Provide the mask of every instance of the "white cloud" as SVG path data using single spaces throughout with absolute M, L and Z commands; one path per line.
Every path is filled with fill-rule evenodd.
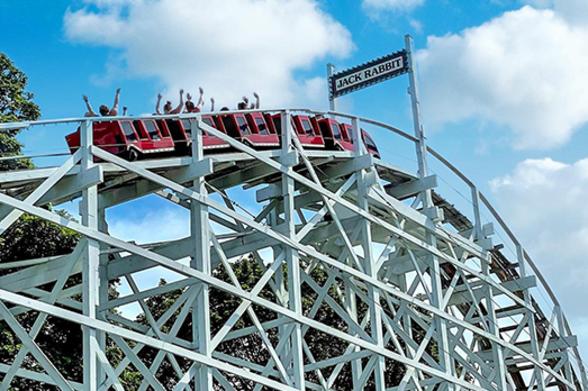
M 382 11 L 387 10 L 400 11 L 404 11 L 411 10 L 423 4 L 425 0 L 363 0 L 362 5 L 367 9 L 371 11 Z
M 518 164 L 511 174 L 492 180 L 491 186 L 499 210 L 525 246 L 548 281 L 553 287 L 564 308 L 572 319 L 572 325 L 583 323 L 583 340 L 580 345 L 588 354 L 588 333 L 585 326 L 588 318 L 588 307 L 585 302 L 586 281 L 588 281 L 588 209 L 585 205 L 588 194 L 588 157 L 571 164 L 563 163 L 546 158 L 526 160 Z
M 76 10 L 69 10 L 64 17 L 65 36 L 72 41 L 110 47 L 120 51 L 126 63 L 126 71 L 132 76 L 156 76 L 174 96 L 181 87 L 194 91 L 198 85 L 204 86 L 208 96 L 214 95 L 219 105 L 233 105 L 240 96 L 258 91 L 266 104 L 291 104 L 309 100 L 316 103 L 317 97 L 305 95 L 314 91 L 315 80 L 295 80 L 294 71 L 304 70 L 328 56 L 346 57 L 353 48 L 351 35 L 347 29 L 319 8 L 317 0 L 214 0 L 86 0 L 91 6 Z
M 570 22 L 574 23 L 585 24 L 588 22 L 588 2 L 585 0 L 525 0 L 524 3 L 540 8 L 550 8 L 565 18 Z
M 588 58 L 588 21 L 583 25 L 572 24 L 554 10 L 540 10 L 526 6 L 518 10 L 508 12 L 480 26 L 467 29 L 457 34 L 428 38 L 427 48 L 418 52 L 417 59 L 423 83 L 423 102 L 426 118 L 435 126 L 457 122 L 467 119 L 485 120 L 508 126 L 516 135 L 515 146 L 519 148 L 547 148 L 561 145 L 567 141 L 576 130 L 588 121 Z
M 585 0 L 554 0 L 554 9 L 572 23 L 576 23 L 586 25 L 588 22 L 588 2 Z

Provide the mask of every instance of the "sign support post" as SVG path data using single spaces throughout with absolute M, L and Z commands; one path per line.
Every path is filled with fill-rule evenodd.
M 335 111 L 336 109 L 335 97 L 332 91 L 329 88 L 329 110 L 331 111 Z M 329 84 L 331 82 L 330 81 L 335 72 L 335 67 L 332 63 L 328 63 L 327 66 L 327 80 Z
M 426 139 L 421 120 L 420 105 L 418 93 L 418 87 L 415 64 L 413 57 L 413 41 L 411 35 L 405 35 L 405 45 L 406 57 L 408 65 L 409 85 L 409 92 L 411 99 L 415 137 L 419 140 L 416 144 L 416 149 L 418 161 L 418 173 L 420 178 L 427 177 L 427 152 Z M 451 356 L 449 352 L 450 347 L 448 335 L 449 334 L 447 324 L 444 319 L 440 318 L 435 321 L 435 326 L 437 333 L 437 341 L 439 352 L 439 363 L 444 372 L 450 375 L 453 373 L 453 366 Z M 430 270 L 432 287 L 431 304 L 439 309 L 444 310 L 443 298 L 442 292 L 441 271 L 439 259 L 435 256 L 431 256 L 428 261 Z M 429 216 L 432 222 L 440 218 L 436 210 L 433 202 L 431 189 L 427 189 L 420 194 L 424 212 Z M 436 237 L 427 232 L 426 241 L 435 248 L 437 245 Z M 449 384 L 445 390 L 454 391 L 453 385 Z
M 415 63 L 413 59 L 413 38 L 409 35 L 405 35 L 405 43 L 407 55 L 407 60 L 409 69 L 408 73 L 409 77 L 409 89 L 408 91 L 411 98 L 411 103 L 415 136 L 418 140 L 417 150 L 418 166 L 418 171 L 419 177 L 424 178 L 428 173 L 426 154 L 426 138 L 424 134 L 424 130 L 422 125 L 420 109 L 420 103 L 418 95 L 418 85 L 416 75 Z

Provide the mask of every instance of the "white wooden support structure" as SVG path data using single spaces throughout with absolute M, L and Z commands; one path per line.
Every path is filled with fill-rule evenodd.
M 93 145 L 92 126 L 100 118 L 82 118 L 26 124 L 32 127 L 54 123 L 81 128 L 81 149 L 58 166 L 0 174 L 0 232 L 5 233 L 24 212 L 77 232 L 82 238 L 72 253 L 0 264 L 0 322 L 22 346 L 5 362 L 0 362 L 0 391 L 10 389 L 18 379 L 28 379 L 41 389 L 104 390 L 125 388 L 124 377 L 130 368 L 138 374 L 138 390 L 210 390 L 214 389 L 343 390 L 488 390 L 551 389 L 586 390 L 585 373 L 575 338 L 560 304 L 523 247 L 485 197 L 468 178 L 428 146 L 421 127 L 415 78 L 411 84 L 415 121 L 414 135 L 372 120 L 341 113 L 283 109 L 273 113 L 281 115 L 280 148 L 259 151 L 205 124 L 199 113 L 174 115 L 167 118 L 191 120 L 191 155 L 128 161 Z M 188 236 L 142 244 L 118 239 L 109 233 L 109 223 L 119 206 L 145 197 L 153 197 L 185 212 Z M 305 149 L 289 118 L 297 114 L 329 116 L 351 124 L 354 150 Z M 79 378 L 68 375 L 37 340 L 55 317 L 79 326 L 83 335 L 83 373 Z M 368 153 L 362 142 L 361 129 L 385 133 L 391 144 L 399 140 L 414 142 L 418 166 L 400 168 Z M 437 177 L 428 173 L 428 159 L 436 159 L 471 189 L 473 211 L 460 211 L 436 188 Z M 514 259 L 492 242 L 493 224 L 499 226 L 519 251 Z M 80 201 L 79 219 L 70 219 L 42 206 Z M 250 262 L 262 272 L 251 285 L 243 286 L 234 268 Z M 204 133 L 229 143 L 231 151 L 205 151 Z M 166 271 L 176 278 L 161 286 L 146 286 L 143 277 Z M 236 306 L 222 317 L 211 304 L 220 292 Z M 174 294 L 176 298 L 166 310 L 155 311 L 147 302 Z M 537 305 L 535 291 L 542 288 L 550 301 L 548 311 Z M 117 280 L 127 288 L 117 297 L 109 297 L 108 287 Z M 128 305 L 136 306 L 139 316 L 128 314 Z M 242 354 L 248 343 L 255 354 Z M 39 366 L 32 368 L 27 364 L 31 356 Z M 25 314 L 35 320 L 25 324 L 22 320 Z
M 99 300 L 100 284 L 101 286 L 99 266 L 100 261 L 99 252 L 99 242 L 89 238 L 85 238 L 85 250 L 82 256 L 82 274 L 83 286 L 82 295 L 83 311 L 84 315 L 95 320 L 97 316 L 97 308 L 100 304 Z M 97 350 L 101 332 L 90 327 L 83 327 L 84 353 L 83 361 L 84 369 L 84 386 L 91 390 L 97 389 L 99 380 L 102 378 Z M 98 219 L 97 186 L 93 185 L 83 191 L 80 205 L 81 211 L 82 224 L 92 230 L 98 230 Z M 82 155 L 80 163 L 80 176 L 91 169 L 94 164 L 94 157 L 90 151 L 93 144 L 93 123 L 85 120 L 81 125 L 81 147 Z
M 190 230 L 193 243 L 193 250 L 190 265 L 193 269 L 197 270 L 207 275 L 211 275 L 209 226 L 208 205 L 192 201 L 190 211 Z M 212 352 L 210 345 L 210 312 L 209 287 L 205 282 L 200 282 L 195 285 L 195 298 L 192 308 L 192 336 L 195 350 L 207 357 L 212 357 Z M 192 138 L 191 151 L 193 163 L 193 167 L 197 167 L 198 163 L 204 159 L 203 144 L 203 138 L 198 119 L 191 120 Z M 212 369 L 204 365 L 199 365 L 194 373 L 194 382 L 196 389 L 204 391 L 213 391 Z M 193 181 L 193 190 L 202 196 L 206 196 L 207 192 L 204 176 L 198 176 Z
M 367 293 L 369 306 L 370 328 L 371 339 L 380 347 L 384 348 L 384 341 L 381 306 L 380 292 L 375 288 L 370 286 Z M 376 279 L 378 275 L 378 267 L 373 248 L 371 225 L 368 220 L 363 219 L 361 223 L 360 232 L 360 238 L 363 255 L 365 273 Z M 369 213 L 369 200 L 368 195 L 370 187 L 366 178 L 367 176 L 365 170 L 360 170 L 356 173 L 357 179 L 357 192 L 358 204 L 360 208 Z M 374 356 L 371 361 L 376 362 L 373 365 L 374 382 L 376 389 L 386 389 L 385 374 L 385 357 L 378 356 Z M 361 130 L 358 118 L 352 118 L 352 133 L 356 159 L 368 154 L 362 142 Z M 364 370 L 369 371 L 369 361 Z
M 413 116 L 413 122 L 415 137 L 419 140 L 415 143 L 418 166 L 418 175 L 421 180 L 428 176 L 427 149 L 426 139 L 421 119 L 419 96 L 415 61 L 413 59 L 413 47 L 412 38 L 408 34 L 405 38 L 405 49 L 407 53 L 407 60 L 409 68 L 409 91 Z M 439 352 L 439 362 L 444 371 L 449 374 L 453 374 L 454 371 L 449 344 L 447 325 L 444 319 L 439 318 L 436 321 L 435 327 L 437 332 L 437 341 Z M 433 253 L 428 260 L 431 273 L 431 294 L 432 304 L 441 309 L 443 305 L 442 289 L 441 282 L 441 270 L 439 260 Z M 423 210 L 429 218 L 429 224 L 436 224 L 440 218 L 433 203 L 431 189 L 426 189 L 420 193 Z M 428 234 L 426 239 L 434 248 L 437 243 L 437 238 L 433 235 Z M 453 386 L 448 384 L 446 390 L 453 390 Z
M 286 363 L 289 369 L 293 387 L 304 390 L 306 386 L 304 376 L 303 338 L 300 324 L 295 323 L 287 327 L 289 340 L 288 353 L 291 358 L 291 363 Z M 303 312 L 302 303 L 300 268 L 300 261 L 298 251 L 286 245 L 283 250 L 285 255 L 287 270 L 288 308 L 301 317 Z M 281 198 L 283 206 L 283 214 L 282 233 L 291 240 L 296 238 L 294 195 L 295 191 L 294 180 L 285 172 L 281 178 Z M 291 173 L 296 162 L 292 160 L 293 147 L 293 138 L 297 137 L 293 131 L 290 113 L 284 110 L 281 115 L 281 164 L 287 166 L 287 171 Z

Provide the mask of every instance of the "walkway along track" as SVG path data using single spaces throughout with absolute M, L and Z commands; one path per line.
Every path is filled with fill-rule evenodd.
M 24 211 L 72 229 L 85 237 L 71 254 L 2 265 L 11 272 L 0 277 L 0 316 L 24 344 L 12 362 L 0 365 L 3 378 L 0 389 L 7 389 L 15 375 L 64 389 L 123 389 L 119 375 L 130 364 L 143 374 L 141 389 L 165 389 L 157 376 L 159 366 L 167 359 L 177 372 L 177 389 L 234 388 L 236 376 L 274 389 L 333 389 L 343 368 L 350 366 L 355 390 L 369 384 L 377 389 L 584 390 L 588 385 L 577 342 L 555 296 L 514 235 L 473 183 L 430 147 L 428 159 L 437 159 L 471 189 L 473 212 L 460 211 L 438 192 L 436 176 L 419 179 L 415 174 L 370 156 L 360 148 L 353 152 L 302 149 L 284 117 L 281 150 L 257 151 L 200 122 L 197 114 L 179 116 L 192 119 L 197 127 L 230 143 L 234 152 L 204 156 L 200 133 L 194 132 L 191 156 L 127 162 L 92 145 L 92 118 L 0 125 L 0 129 L 13 126 L 28 127 L 60 123 L 82 126 L 82 148 L 59 167 L 0 173 L 1 233 Z M 153 193 L 188 210 L 191 235 L 179 239 L 139 245 L 110 236 L 105 211 Z M 84 332 L 84 383 L 64 377 L 35 341 L 48 315 L 80 324 Z M 223 267 L 230 277 L 233 261 L 247 256 L 259 261 L 266 273 L 252 290 L 245 290 L 233 278 L 230 284 L 215 277 L 211 271 Z M 252 335 L 260 336 L 269 357 L 263 365 L 219 352 L 218 345 Z M 244 301 L 218 331 L 210 329 L 209 289 L 221 290 Z M 344 354 L 326 357 L 304 341 L 309 329 L 349 345 Z M 399 139 L 417 142 L 415 138 L 389 125 L 340 113 L 322 113 L 352 120 L 355 136 L 363 125 L 387 131 L 392 143 Z M 178 280 L 163 286 L 142 289 L 135 283 L 139 273 L 162 268 L 178 273 Z M 183 293 L 169 310 L 156 320 L 142 301 L 181 288 Z M 80 199 L 81 222 L 68 219 L 40 207 Z M 495 227 L 482 221 L 484 209 L 517 249 L 513 260 L 492 239 Z M 328 305 L 347 326 L 337 330 L 314 319 L 319 307 Z M 109 300 L 107 281 L 124 279 L 133 292 Z M 392 360 L 406 367 L 401 383 L 387 384 L 385 370 Z M 149 324 L 140 324 L 115 309 L 137 302 Z M 125 353 L 122 362 L 109 362 L 105 354 L 108 338 Z M 192 316 L 193 332 L 190 340 L 177 337 L 177 331 L 187 316 Z M 37 321 L 30 329 L 22 326 L 17 315 L 39 310 Z M 144 362 L 138 352 L 146 345 L 159 350 L 153 362 Z M 42 372 L 20 366 L 27 351 L 37 360 Z M 316 291 L 309 309 L 302 302 L 302 288 Z M 242 199 L 230 196 L 236 188 L 257 205 L 244 208 Z M 435 207 L 423 209 L 422 194 L 430 190 Z M 314 269 L 324 270 L 328 278 L 324 285 L 312 278 Z M 272 320 L 261 322 L 255 310 L 262 308 L 274 314 Z M 82 273 L 83 282 L 63 288 L 69 276 Z M 250 317 L 252 327 L 234 328 L 240 317 Z M 258 295 L 268 286 L 275 293 L 275 301 Z M 550 303 L 540 305 L 536 294 L 540 290 L 546 292 Z M 178 367 L 177 356 L 194 363 L 187 369 Z M 425 335 L 414 335 L 415 326 L 425 331 Z M 178 312 L 173 324 L 161 329 Z

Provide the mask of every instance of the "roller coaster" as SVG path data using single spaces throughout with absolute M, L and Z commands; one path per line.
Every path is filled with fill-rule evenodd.
M 78 118 L 2 124 L 0 129 L 63 126 L 80 131 L 69 138 L 71 152 L 60 165 L 0 173 L 1 232 L 5 232 L 24 212 L 77 232 L 82 238 L 71 254 L 2 264 L 0 283 L 0 319 L 21 341 L 8 362 L 0 363 L 0 390 L 9 389 L 14 378 L 28 379 L 41 389 L 90 390 L 126 389 L 120 375 L 131 365 L 140 373 L 140 390 L 166 390 L 159 373 L 165 362 L 174 369 L 173 390 L 251 389 L 304 390 L 587 390 L 588 382 L 575 337 L 556 296 L 517 238 L 478 187 L 439 153 L 419 139 L 395 127 L 380 122 L 343 113 L 292 109 L 216 113 L 212 115 L 271 119 L 279 143 L 265 148 L 223 131 L 203 113 L 111 118 L 116 127 L 126 121 L 149 133 L 146 123 L 186 125 L 186 154 L 132 155 L 126 140 L 97 141 L 104 118 Z M 172 204 L 188 214 L 189 234 L 178 239 L 163 239 L 144 244 L 122 239 L 110 233 L 108 217 L 120 206 L 150 196 Z M 81 326 L 83 334 L 83 379 L 64 375 L 35 340 L 49 316 Z M 348 148 L 309 148 L 297 127 L 305 117 L 347 123 Z M 211 328 L 210 292 L 218 290 L 240 302 L 219 328 Z M 218 347 L 255 336 L 260 342 L 263 360 L 228 354 Z M 264 271 L 253 286 L 242 286 L 232 267 L 246 256 Z M 179 296 L 163 314 L 154 314 L 145 300 L 177 291 Z M 147 286 L 136 283 L 146 273 L 162 274 L 162 269 L 178 277 L 166 285 Z M 79 203 L 79 218 L 60 214 L 44 206 L 71 203 Z M 326 308 L 337 316 L 339 328 L 325 323 L 319 314 Z M 118 280 L 129 288 L 115 297 L 109 295 L 108 286 Z M 378 140 L 379 153 L 373 153 L 362 129 Z M 187 338 L 177 333 L 188 318 L 193 326 Z M 132 303 L 139 309 L 143 323 L 124 309 Z M 39 364 L 32 368 L 22 365 L 29 354 Z M 396 383 L 389 382 L 390 367 L 401 374 Z M 22 314 L 34 314 L 34 321 L 23 325 Z M 107 347 L 116 346 L 121 356 L 112 358 Z M 450 189 L 465 188 L 466 201 Z M 346 370 L 351 382 L 342 385 L 339 379 Z M 148 359 L 140 352 L 147 347 L 156 353 Z M 323 345 L 309 342 L 318 335 L 325 337 Z M 210 149 L 212 137 L 225 149 Z M 335 343 L 345 347 L 341 352 L 328 347 Z M 411 155 L 405 161 L 397 158 L 408 150 Z

